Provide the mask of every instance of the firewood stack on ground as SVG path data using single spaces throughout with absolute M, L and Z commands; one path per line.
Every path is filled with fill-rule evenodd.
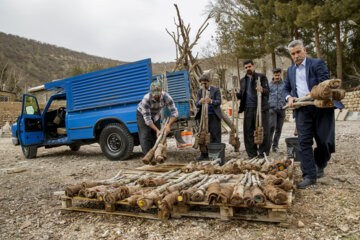
M 89 182 L 67 187 L 65 191 L 68 197 L 73 197 L 78 196 L 90 198 L 95 198 L 108 204 L 114 204 L 120 201 L 127 202 L 129 205 L 138 207 L 145 212 L 151 208 L 158 208 L 162 214 L 162 218 L 166 219 L 170 217 L 173 207 L 178 203 L 191 205 L 194 202 L 199 202 L 210 205 L 253 207 L 264 207 L 269 201 L 275 204 L 287 204 L 288 198 L 288 192 L 295 188 L 292 182 L 293 172 L 293 161 L 286 159 L 282 160 L 278 159 L 271 161 L 267 159 L 254 158 L 249 160 L 236 159 L 232 159 L 220 167 L 218 161 L 192 162 L 180 168 L 171 170 L 161 174 L 147 171 L 142 171 L 138 173 L 129 174 L 125 174 L 123 170 L 118 173 L 114 178 L 102 181 Z

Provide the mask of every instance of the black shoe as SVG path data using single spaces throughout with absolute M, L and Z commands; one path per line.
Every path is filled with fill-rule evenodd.
M 208 155 L 206 154 L 201 154 L 200 157 L 199 157 L 195 160 L 200 161 L 207 159 L 208 159 Z
M 316 179 L 312 179 L 306 178 L 301 182 L 297 185 L 298 190 L 299 189 L 305 189 L 313 185 L 316 185 Z
M 280 152 L 280 149 L 277 147 L 272 147 L 272 151 L 276 153 Z
M 317 178 L 321 178 L 324 177 L 324 168 L 317 168 Z
M 259 154 L 258 157 L 259 159 L 263 159 L 264 158 L 264 154 Z

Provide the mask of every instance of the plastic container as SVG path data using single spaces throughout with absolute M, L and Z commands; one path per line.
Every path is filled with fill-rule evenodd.
M 220 158 L 221 160 L 220 165 L 222 166 L 225 162 L 225 152 L 226 144 L 224 143 L 209 143 L 207 146 L 209 158 L 212 160 L 213 160 Z
M 181 133 L 181 137 L 185 143 L 186 144 L 183 144 L 179 142 L 177 142 L 177 147 L 180 148 L 191 147 L 192 145 L 192 138 L 193 134 L 192 131 L 182 131 Z
M 231 108 L 228 109 L 229 113 L 229 115 L 228 113 L 229 117 L 231 117 L 233 113 Z
M 286 146 L 287 144 L 287 149 L 288 157 L 290 158 L 294 158 L 294 161 L 300 162 L 298 148 L 298 138 L 296 137 L 292 137 L 290 138 L 285 138 Z

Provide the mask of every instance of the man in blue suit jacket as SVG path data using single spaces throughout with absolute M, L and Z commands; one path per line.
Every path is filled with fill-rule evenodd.
M 204 73 L 199 80 L 201 85 L 205 84 L 205 89 L 210 92 L 209 97 L 202 96 L 202 89 L 200 88 L 197 93 L 197 97 L 196 106 L 199 110 L 195 118 L 200 119 L 201 118 L 202 104 L 206 102 L 208 105 L 208 120 L 209 126 L 208 124 L 210 135 L 210 143 L 221 143 L 221 123 L 222 115 L 220 105 L 221 107 L 221 96 L 220 89 L 216 87 L 210 85 L 210 77 Z M 201 153 L 200 157 L 196 160 L 203 160 L 208 158 L 208 153 Z
M 298 188 L 305 188 L 316 184 L 316 179 L 324 176 L 324 169 L 331 157 L 331 153 L 335 152 L 335 125 L 334 112 L 333 108 L 327 108 L 321 109 L 314 106 L 304 106 L 295 110 L 296 125 L 298 132 L 298 146 L 299 156 L 301 163 L 301 168 L 303 175 L 303 181 L 298 184 Z M 306 51 L 301 40 L 294 40 L 288 46 L 289 51 L 295 64 L 288 68 L 283 94 L 290 106 L 293 106 L 294 100 L 309 94 L 313 87 L 323 81 L 329 79 L 329 74 L 325 62 L 321 59 L 313 59 L 306 57 Z M 313 138 L 315 138 L 317 147 L 313 151 L 312 147 L 313 143 Z

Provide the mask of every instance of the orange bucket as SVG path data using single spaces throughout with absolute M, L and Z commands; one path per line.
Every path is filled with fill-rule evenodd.
M 229 108 L 229 116 L 232 116 L 232 110 L 233 109 Z
M 185 144 L 182 144 L 178 142 L 177 143 L 178 148 L 183 148 L 192 146 L 192 138 L 193 134 L 192 131 L 182 131 L 181 134 L 182 139 L 184 140 Z

